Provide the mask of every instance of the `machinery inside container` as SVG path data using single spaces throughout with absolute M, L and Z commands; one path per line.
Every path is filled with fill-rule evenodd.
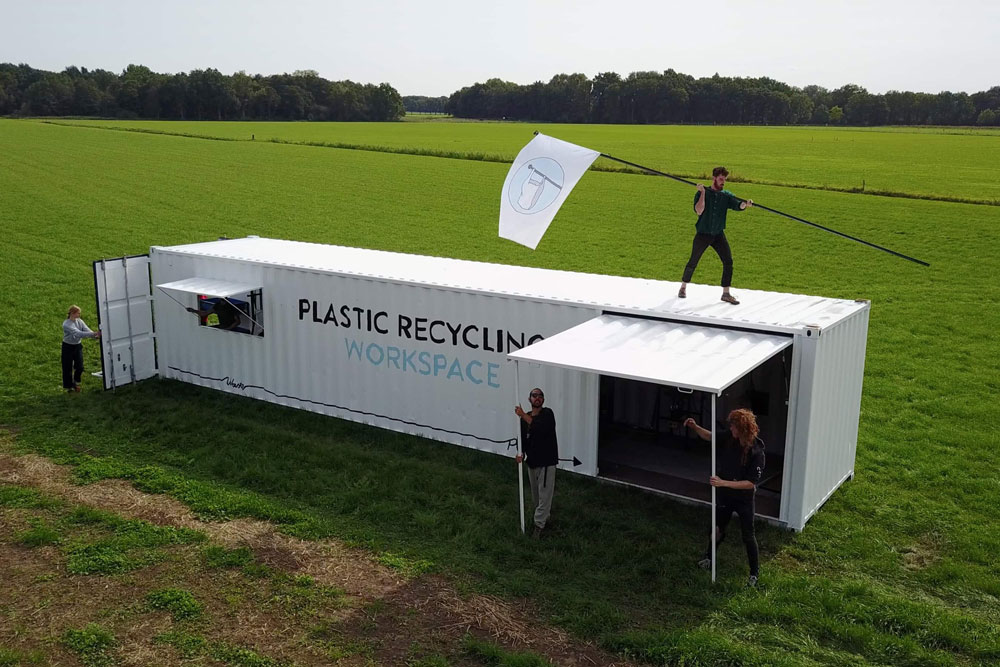
M 700 439 L 694 431 L 683 426 L 685 419 L 692 416 L 701 427 L 711 429 L 712 399 L 709 393 L 602 375 L 600 382 L 600 406 L 598 460 L 598 476 L 692 499 L 711 501 L 711 443 Z M 720 449 L 729 433 L 725 418 L 732 409 L 749 408 L 756 415 L 765 449 L 766 464 L 763 478 L 758 486 L 756 510 L 759 515 L 777 518 L 779 514 L 786 439 L 792 348 L 787 348 L 727 388 L 716 402 L 716 437 Z

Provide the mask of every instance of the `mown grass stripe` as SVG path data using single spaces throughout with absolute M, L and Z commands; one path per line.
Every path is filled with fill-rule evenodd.
M 408 155 L 510 164 L 515 156 L 484 153 L 451 151 L 414 147 L 399 147 L 341 142 L 302 141 L 276 138 L 268 138 L 261 141 L 269 143 Z M 732 174 L 728 183 L 743 183 L 788 188 L 824 191 L 874 196 L 991 206 L 1000 206 L 1000 199 L 989 199 L 939 195 L 932 195 L 863 187 L 843 187 L 779 181 L 744 177 Z M 46 119 L 43 123 L 68 127 L 82 127 L 94 129 L 180 137 L 216 141 L 237 142 L 251 142 L 251 139 L 218 136 L 141 128 L 115 127 L 81 123 L 63 123 Z M 638 169 L 594 163 L 589 171 L 648 176 L 657 176 Z M 673 175 L 688 179 L 709 179 L 708 174 L 678 172 Z
M 721 548 L 720 583 L 713 587 L 692 562 L 704 546 L 706 512 L 566 474 L 560 478 L 552 539 L 530 542 L 516 536 L 516 473 L 506 459 L 169 381 L 153 381 L 107 394 L 87 375 L 81 396 L 59 392 L 58 328 L 69 302 L 87 306 L 93 286 L 88 259 L 140 252 L 152 246 L 250 234 L 576 271 L 676 280 L 690 250 L 693 221 L 689 188 L 595 172 L 566 205 L 534 253 L 496 238 L 496 195 L 507 166 L 360 151 L 316 151 L 307 147 L 183 141 L 135 133 L 87 131 L 0 119 L 0 185 L 4 200 L 6 262 L 0 273 L 0 305 L 17 325 L 0 328 L 0 406 L 5 422 L 19 427 L 19 447 L 79 465 L 83 481 L 121 475 L 150 490 L 172 494 L 207 516 L 260 516 L 303 538 L 334 536 L 406 563 L 424 561 L 465 588 L 534 604 L 540 616 L 582 637 L 677 662 L 763 662 L 776 646 L 794 663 L 885 664 L 890 651 L 924 664 L 988 664 L 995 654 L 996 595 L 1000 594 L 1000 518 L 996 513 L 999 411 L 994 323 L 981 279 L 1000 270 L 997 208 L 745 185 L 736 192 L 793 212 L 821 213 L 830 226 L 929 259 L 930 270 L 877 259 L 875 252 L 772 216 L 734 213 L 727 233 L 737 258 L 735 286 L 873 300 L 855 478 L 830 498 L 802 533 L 791 535 L 760 525 L 764 589 L 745 590 L 746 562 L 737 534 Z M 902 162 L 893 175 L 902 188 L 927 189 L 927 164 Z M 695 280 L 715 283 L 721 268 L 714 257 L 704 259 Z M 534 128 L 489 126 L 474 137 L 506 132 L 499 145 Z M 597 128 L 620 137 L 645 136 L 641 128 Z M 263 572 L 253 561 L 223 574 Z M 940 137 L 953 148 L 976 144 L 961 137 Z M 869 609 L 888 620 L 868 632 Z M 848 588 L 852 582 L 878 590 L 871 598 Z M 978 182 L 993 177 L 982 167 L 965 172 Z M 311 127 L 273 127 L 276 133 L 313 131 Z M 98 365 L 96 347 L 87 347 L 87 364 Z M 792 159 L 774 169 L 795 169 Z

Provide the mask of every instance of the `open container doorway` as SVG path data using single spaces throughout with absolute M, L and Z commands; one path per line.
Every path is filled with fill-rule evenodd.
M 710 445 L 683 424 L 689 416 L 705 428 L 712 428 L 711 393 L 673 385 L 665 385 L 602 374 L 600 381 L 598 456 L 598 477 L 626 483 L 683 499 L 711 502 L 711 456 Z M 765 442 L 766 470 L 757 490 L 756 510 L 759 516 L 772 519 L 779 518 L 788 422 L 789 389 L 792 348 L 788 346 L 723 390 L 718 397 L 716 431 L 722 438 L 727 434 L 726 417 L 732 409 L 747 408 L 754 412 L 760 428 L 760 438 Z
M 712 581 L 716 579 L 715 517 L 716 489 L 707 484 L 708 477 L 716 474 L 717 449 L 724 436 L 720 424 L 727 414 L 720 409 L 726 391 L 742 400 L 754 399 L 740 388 L 760 381 L 783 363 L 781 354 L 792 347 L 793 337 L 643 318 L 605 314 L 509 355 L 517 364 L 522 361 L 592 373 L 600 377 L 605 394 L 599 398 L 599 411 L 606 401 L 611 404 L 610 419 L 601 414 L 598 424 L 610 430 L 614 422 L 615 392 L 633 395 L 622 400 L 622 417 L 645 424 L 648 438 L 613 437 L 601 431 L 597 441 L 599 477 L 615 479 L 604 467 L 618 468 L 619 481 L 664 492 L 696 502 L 708 501 L 712 508 L 710 523 Z M 701 442 L 685 452 L 686 437 L 671 432 L 683 426 L 662 409 L 678 389 L 692 399 L 684 405 L 702 416 L 707 402 L 709 419 L 695 419 L 711 431 L 711 443 Z M 752 372 L 770 362 L 758 381 Z M 702 470 L 703 452 L 708 453 L 707 469 Z M 778 501 L 773 516 L 781 509 Z

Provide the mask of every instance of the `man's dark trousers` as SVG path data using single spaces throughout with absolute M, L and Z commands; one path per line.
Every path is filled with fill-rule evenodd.
M 733 263 L 731 250 L 724 232 L 716 235 L 700 233 L 696 234 L 693 241 L 691 256 L 684 270 L 682 282 L 687 283 L 691 281 L 695 270 L 705 250 L 710 246 L 714 248 L 723 264 L 721 287 L 730 287 L 733 273 Z

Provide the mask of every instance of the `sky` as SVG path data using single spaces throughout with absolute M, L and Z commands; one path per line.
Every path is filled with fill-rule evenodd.
M 267 75 L 311 68 L 327 79 L 391 84 L 403 95 L 445 96 L 465 86 L 495 77 L 520 84 L 547 81 L 556 74 L 649 71 L 673 70 L 695 76 L 765 76 L 796 86 L 816 84 L 832 89 L 853 82 L 877 94 L 889 90 L 975 92 L 1000 84 L 1000 1 L 840 0 L 674 2 L 670 0 L 491 0 L 350 0 L 263 2 L 259 0 L 88 1 L 0 0 L 0 62 L 25 63 L 40 70 L 59 71 L 70 65 L 119 72 L 129 64 L 142 64 L 157 72 L 172 73 L 213 67 L 228 75 L 239 70 Z

